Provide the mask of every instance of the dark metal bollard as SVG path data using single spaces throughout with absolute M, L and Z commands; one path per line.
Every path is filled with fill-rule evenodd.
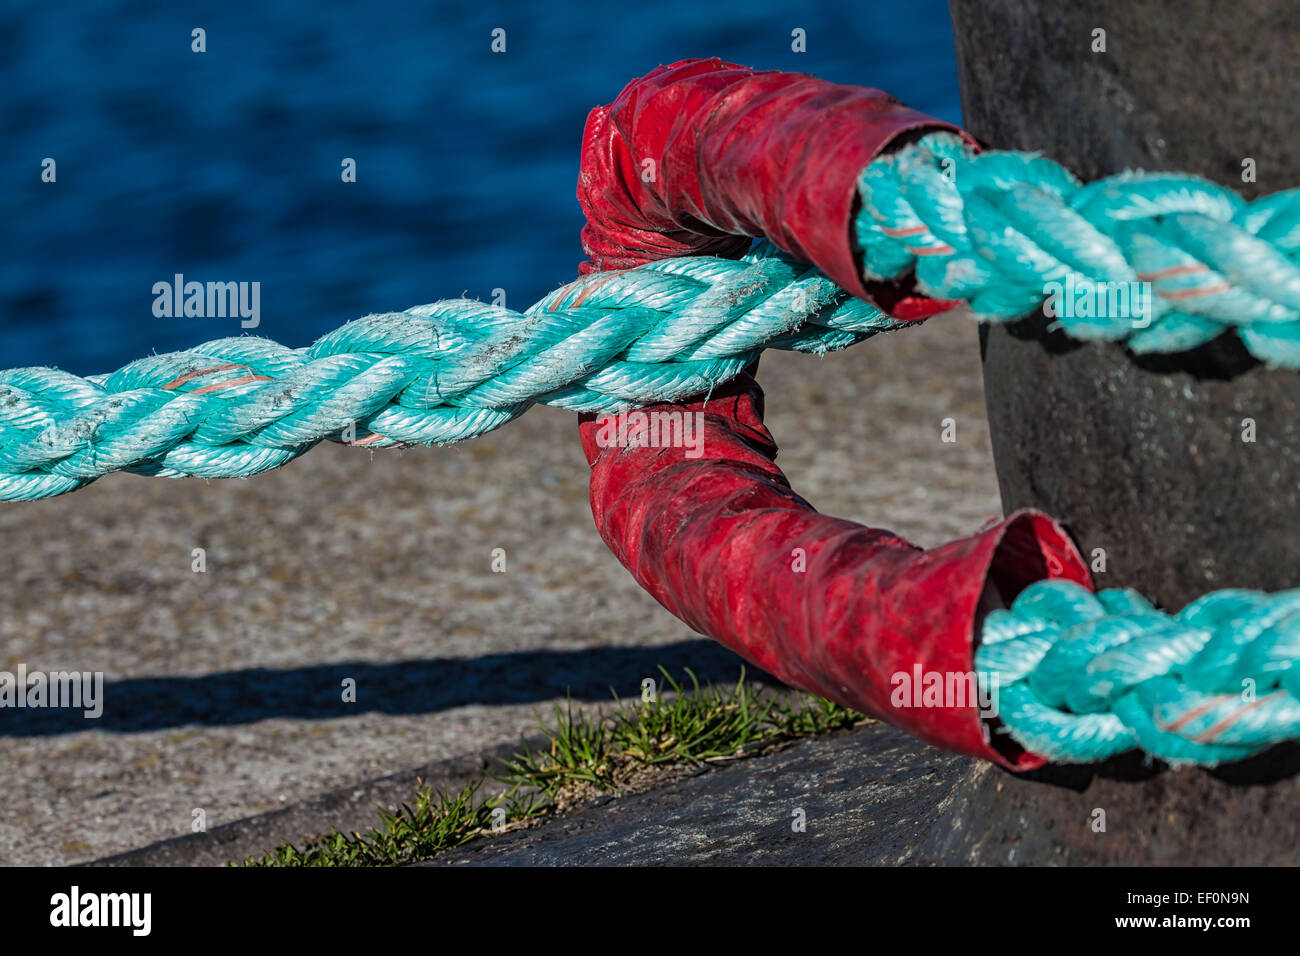
M 1277 590 L 1300 585 L 1300 372 L 1264 369 L 1229 334 L 1185 355 L 1138 358 L 1117 345 L 1079 344 L 1047 330 L 1049 320 L 1039 313 L 1008 326 L 980 327 L 987 407 L 1004 510 L 1041 508 L 1066 524 L 1090 564 L 1104 550 L 1105 570 L 1093 569 L 1098 588 L 1131 586 L 1174 611 L 1208 590 L 1231 586 Z M 1300 37 L 1300 7 L 1261 0 L 1136 4 L 1123 0 L 950 0 L 966 128 L 989 147 L 1042 151 L 1088 181 L 1132 167 L 1196 172 L 1253 197 L 1300 184 L 1296 132 L 1300 103 L 1294 80 Z M 1237 766 L 1170 772 L 1131 755 L 1094 768 L 1052 767 L 1021 777 L 995 770 L 975 772 L 959 786 L 962 813 L 980 824 L 955 841 L 972 861 L 1135 863 L 1276 863 L 1297 861 L 1294 840 L 1278 838 L 1300 802 L 1300 748 L 1285 745 Z M 1254 159 L 1257 182 L 1242 182 L 1243 159 Z M 1092 52 L 1097 29 L 1105 30 L 1105 52 Z M 1246 418 L 1254 421 L 1255 442 L 1242 441 Z M 1095 828 L 1098 809 L 1107 814 L 1106 830 Z
M 1091 564 L 1095 549 L 1104 551 L 1105 571 L 1093 570 L 1097 587 L 1131 586 L 1173 611 L 1208 590 L 1233 586 L 1277 590 L 1300 585 L 1300 372 L 1263 368 L 1229 334 L 1185 355 L 1137 358 L 1118 345 L 1079 344 L 1045 330 L 1050 321 L 1039 313 L 1013 325 L 981 329 L 981 344 L 988 410 L 1004 509 L 1039 508 L 1062 520 Z M 1300 100 L 1294 82 L 1300 38 L 1300 7 L 1263 0 L 1138 5 L 1124 0 L 950 0 L 966 128 L 989 147 L 1042 151 L 1088 181 L 1132 167 L 1196 172 L 1252 197 L 1300 185 Z M 1242 182 L 1243 160 L 1253 158 L 1258 182 Z M 1095 30 L 1105 30 L 1105 52 L 1093 52 Z M 1243 441 L 1247 419 L 1254 421 L 1255 442 Z

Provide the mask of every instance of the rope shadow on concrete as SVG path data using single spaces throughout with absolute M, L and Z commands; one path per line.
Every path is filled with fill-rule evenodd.
M 679 680 L 687 667 L 703 682 L 735 682 L 743 665 L 750 677 L 775 682 L 714 641 L 698 639 L 651 647 L 604 647 L 491 654 L 473 658 L 429 658 L 380 664 L 352 660 L 287 669 L 254 668 L 195 676 L 150 677 L 104 682 L 102 716 L 88 720 L 78 708 L 6 708 L 0 711 L 0 737 L 42 737 L 82 732 L 137 733 L 191 726 L 230 726 L 270 719 L 331 720 L 367 714 L 424 715 L 468 705 L 501 706 L 550 701 L 567 693 L 579 701 L 612 701 L 611 687 L 623 695 L 639 695 L 644 677 L 661 681 L 660 666 Z M 343 702 L 343 681 L 356 681 L 356 702 Z

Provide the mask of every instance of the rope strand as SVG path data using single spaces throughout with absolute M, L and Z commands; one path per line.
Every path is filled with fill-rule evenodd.
M 1190 350 L 1233 328 L 1251 354 L 1265 363 L 1300 369 L 1300 189 L 1287 190 L 1250 202 L 1207 180 L 1183 174 L 1128 172 L 1083 185 L 1061 166 L 1037 154 L 995 151 L 976 155 L 952 133 L 934 133 L 870 164 L 858 180 L 862 207 L 855 224 L 867 276 L 884 279 L 915 272 L 919 289 L 938 298 L 967 300 L 978 318 L 1010 322 L 1040 307 L 1050 297 L 1059 327 L 1075 339 L 1123 341 L 1135 354 Z
M 1033 583 L 1014 600 L 1010 609 L 988 614 L 974 662 L 989 701 L 995 688 L 1002 731 L 1030 750 L 1056 762 L 1086 764 L 1137 748 L 1173 764 L 1213 765 L 1251 756 L 1281 742 L 1300 738 L 1300 616 L 1300 589 L 1271 594 L 1232 589 L 1207 593 L 1173 616 L 1162 612 L 1132 590 L 1104 590 L 1095 594 L 1071 582 L 1051 580 Z
M 83 378 L 48 367 L 0 371 L 0 500 L 33 500 L 69 492 L 115 470 L 164 477 L 246 477 L 281 466 L 326 439 L 378 447 L 456 442 L 496 429 L 538 403 L 579 411 L 616 411 L 637 404 L 678 401 L 732 378 L 766 347 L 821 353 L 903 325 L 841 289 L 819 272 L 762 243 L 742 259 L 690 258 L 665 260 L 621 272 L 593 274 L 555 291 L 523 313 L 463 298 L 355 320 L 301 350 L 256 337 L 223 338 L 186 351 L 149 356 L 110 374 Z

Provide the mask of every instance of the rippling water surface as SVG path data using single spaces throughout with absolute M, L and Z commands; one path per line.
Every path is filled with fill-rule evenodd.
M 353 317 L 465 294 L 486 299 L 502 287 L 511 307 L 522 308 L 575 275 L 582 219 L 574 194 L 580 133 L 587 110 L 612 99 L 628 80 L 664 62 L 713 55 L 751 66 L 807 71 L 835 81 L 882 87 L 917 109 L 955 122 L 960 119 L 949 21 L 943 0 L 809 4 L 755 0 L 741 4 L 682 0 L 618 3 L 296 3 L 272 0 L 258 3 L 10 3 L 0 14 L 0 72 L 4 135 L 0 158 L 0 365 L 52 364 L 83 374 L 109 370 L 142 355 L 241 333 L 238 318 L 155 318 L 153 285 L 182 273 L 187 280 L 260 282 L 261 325 L 253 332 L 298 347 Z M 340 182 L 343 157 L 357 160 L 357 183 Z M 193 28 L 205 29 L 207 53 L 191 52 Z M 40 182 L 44 158 L 56 160 L 57 182 Z M 791 32 L 806 30 L 807 53 L 791 52 Z M 506 30 L 506 53 L 491 52 L 491 32 Z

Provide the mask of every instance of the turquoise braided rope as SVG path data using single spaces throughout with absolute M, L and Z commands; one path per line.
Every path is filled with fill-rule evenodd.
M 978 318 L 1007 322 L 1039 308 L 1049 296 L 1048 283 L 1058 283 L 1058 302 L 1073 302 L 1067 290 L 1098 304 L 1082 310 L 1056 308 L 1058 326 L 1076 339 L 1122 341 L 1135 353 L 1187 351 L 1233 328 L 1249 352 L 1265 363 L 1300 369 L 1300 188 L 1279 192 L 1249 203 L 1225 188 L 1200 178 L 1181 174 L 1129 172 L 1084 185 L 1059 165 L 1036 154 L 994 151 L 976 155 L 954 134 L 934 133 L 870 164 L 858 180 L 862 206 L 854 227 L 868 277 L 893 279 L 915 270 L 918 288 L 937 298 L 967 300 Z M 1152 293 L 1148 315 L 1110 306 L 1112 292 L 1146 283 Z
M 148 357 L 111 374 L 81 378 L 52 368 L 0 371 L 0 500 L 40 499 L 74 490 L 113 470 L 161 476 L 244 477 L 280 466 L 327 438 L 377 446 L 450 443 L 493 430 L 539 402 L 579 411 L 610 411 L 702 393 L 734 375 L 767 347 L 825 353 L 901 325 L 764 243 L 739 262 L 707 258 L 676 259 L 578 280 L 521 313 L 468 300 L 452 300 L 353 321 L 305 349 L 289 349 L 258 337 L 220 339 L 186 351 Z M 1186 349 L 1234 327 L 1248 349 L 1263 360 L 1300 369 L 1300 189 L 1248 203 L 1221 187 L 1187 176 L 1130 173 L 1081 187 L 1062 167 L 1029 153 L 972 153 L 952 134 L 932 134 L 867 166 L 858 185 L 864 203 L 856 227 L 868 275 L 889 279 L 914 268 L 919 287 L 936 297 L 969 299 L 978 315 L 1006 321 L 1041 304 L 1046 283 L 1068 279 L 1083 288 L 1154 277 L 1153 322 L 1140 330 L 1127 318 L 1062 316 L 1061 325 L 1075 337 L 1124 340 L 1135 351 Z
M 1300 589 L 1270 594 L 1241 590 L 1209 592 L 1173 616 L 1158 610 L 1133 590 L 1106 590 L 1094 594 L 1075 583 L 1056 580 L 1038 582 L 1025 589 L 1008 608 L 987 614 L 974 664 L 989 700 L 995 698 L 1002 731 L 1030 750 L 1057 763 L 1093 763 L 1136 748 L 1172 764 L 1212 765 L 1252 756 L 1276 744 L 1300 738 Z
M 256 337 L 224 338 L 184 351 L 146 357 L 110 374 L 83 378 L 48 367 L 0 371 L 0 500 L 31 500 L 63 494 L 116 470 L 166 477 L 243 478 L 281 466 L 325 439 L 375 446 L 452 443 L 496 429 L 538 402 L 577 411 L 615 411 L 635 404 L 678 401 L 732 378 L 766 347 L 821 353 L 903 325 L 848 293 L 819 272 L 762 243 L 740 261 L 702 257 L 663 260 L 630 270 L 587 276 L 550 294 L 523 314 L 463 298 L 355 320 L 301 350 Z

